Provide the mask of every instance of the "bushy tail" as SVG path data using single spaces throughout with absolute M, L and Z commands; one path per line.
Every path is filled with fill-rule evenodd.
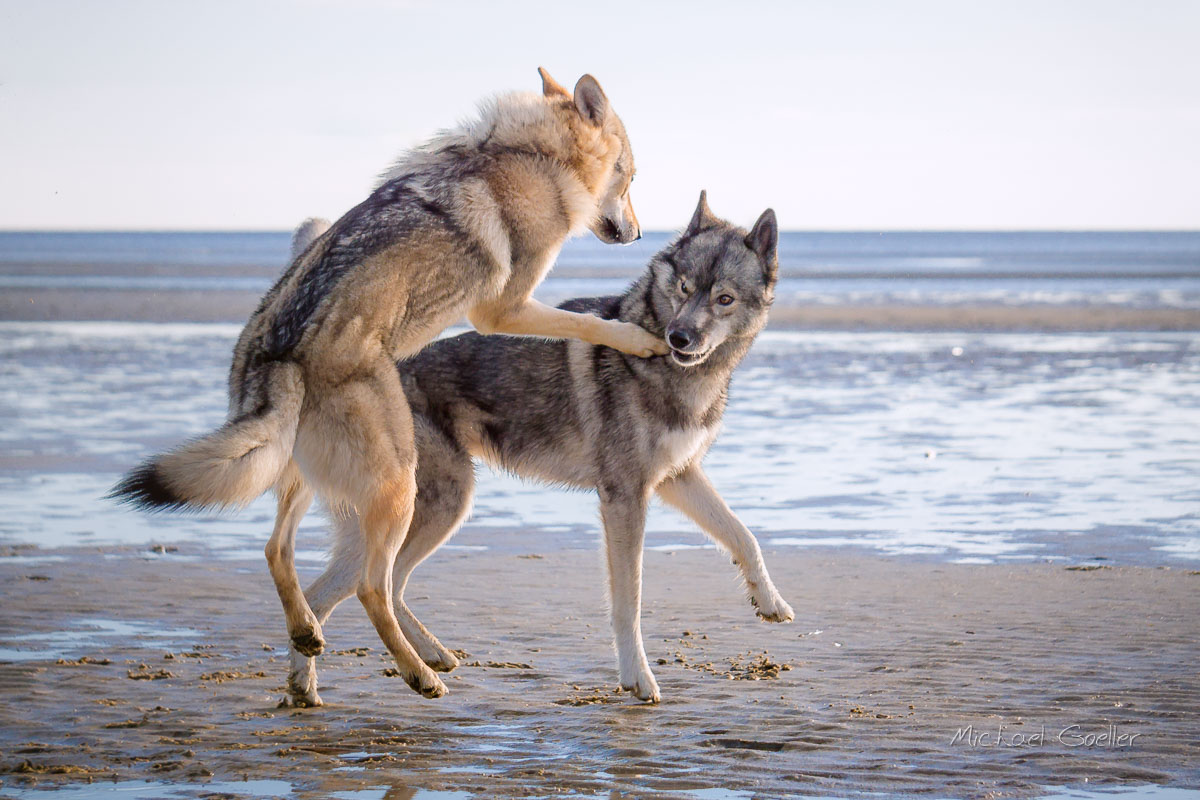
M 130 472 L 108 496 L 147 510 L 161 510 L 239 507 L 251 502 L 273 486 L 291 458 L 304 392 L 299 366 L 289 363 L 274 363 L 261 368 L 261 373 L 256 376 L 262 400 L 254 411 L 231 420 L 215 432 L 191 441 L 174 450 L 146 462 Z M 331 227 L 330 221 L 319 218 L 308 218 L 295 229 L 291 244 L 291 262 L 295 261 L 317 239 Z
M 279 362 L 261 367 L 261 405 L 254 412 L 231 420 L 215 432 L 188 442 L 176 449 L 151 459 L 129 473 L 112 491 L 109 496 L 143 509 L 161 510 L 239 507 L 248 504 L 272 487 L 291 459 L 304 391 L 300 367 L 293 363 Z

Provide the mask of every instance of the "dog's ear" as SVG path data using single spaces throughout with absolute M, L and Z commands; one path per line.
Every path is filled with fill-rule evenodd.
M 539 67 L 538 71 L 542 81 L 542 87 L 543 95 L 550 98 L 559 97 L 571 98 L 570 92 L 555 80 L 551 76 L 544 68 Z
M 719 221 L 717 217 L 712 213 L 707 203 L 706 195 L 706 191 L 702 189 L 697 206 L 686 230 L 684 235 L 693 235 L 709 227 L 716 225 Z
M 609 104 L 606 96 L 596 79 L 589 74 L 584 74 L 577 83 L 574 92 L 574 102 L 580 114 L 591 123 L 598 127 L 602 125 L 609 111 Z
M 750 232 L 745 238 L 745 244 L 760 257 L 764 265 L 766 279 L 769 284 L 773 283 L 776 277 L 778 269 L 777 247 L 778 243 L 778 228 L 775 212 L 771 209 L 766 209 L 758 219 Z

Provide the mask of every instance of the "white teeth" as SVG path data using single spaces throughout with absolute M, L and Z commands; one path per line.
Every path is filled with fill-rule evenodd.
M 691 366 L 703 360 L 705 354 L 697 353 L 683 353 L 673 349 L 671 353 L 673 359 L 679 364 L 683 366 Z

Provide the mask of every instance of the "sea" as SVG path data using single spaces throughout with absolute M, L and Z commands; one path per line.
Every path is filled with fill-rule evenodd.
M 881 304 L 1116 305 L 1135 308 L 1200 308 L 1200 231 L 1186 232 L 783 232 L 779 241 L 781 277 L 776 299 L 778 304 Z M 162 291 L 233 289 L 266 292 L 287 258 L 290 232 L 0 232 L 0 290 L 37 288 L 140 289 Z M 551 299 L 619 293 L 673 234 L 649 231 L 640 241 L 625 247 L 606 246 L 591 236 L 569 241 L 538 296 Z
M 766 330 L 735 376 L 723 433 L 704 462 L 713 482 L 766 548 L 850 548 L 886 557 L 989 564 L 1036 560 L 1088 565 L 1143 564 L 1195 569 L 1200 566 L 1200 339 L 1195 331 L 835 331 Z M 238 514 L 150 517 L 116 505 L 102 497 L 123 472 L 151 453 L 219 425 L 225 413 L 225 379 L 238 323 L 6 321 L 0 329 L 0 555 L 36 562 L 88 547 L 141 558 L 260 558 L 275 509 L 267 498 Z M 1200 232 L 791 232 L 781 235 L 779 305 L 1071 307 L 1200 310 Z M 0 291 L 140 289 L 155 292 L 265 291 L 285 264 L 289 233 L 34 233 L 0 232 Z M 447 547 L 533 553 L 558 548 L 597 548 L 601 532 L 594 498 L 481 469 L 473 515 Z M 672 234 L 658 231 L 629 247 L 610 247 L 587 238 L 570 242 L 537 296 L 546 301 L 620 292 Z M 647 528 L 647 548 L 664 550 L 713 547 L 688 521 L 656 505 Z M 301 528 L 300 566 L 315 570 L 324 558 L 325 521 L 315 510 Z

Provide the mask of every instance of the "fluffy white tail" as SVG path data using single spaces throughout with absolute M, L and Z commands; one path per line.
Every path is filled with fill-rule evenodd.
M 252 413 L 232 419 L 214 433 L 201 437 L 148 461 L 129 473 L 112 491 L 109 496 L 144 509 L 159 510 L 239 507 L 250 503 L 273 486 L 291 458 L 304 392 L 301 371 L 296 364 L 280 362 L 264 366 L 261 376 L 264 403 Z M 294 230 L 291 246 L 292 263 L 332 226 L 327 219 L 308 218 Z
M 230 420 L 218 430 L 150 460 L 131 472 L 113 489 L 110 496 L 144 509 L 156 510 L 240 507 L 251 502 L 273 486 L 291 458 L 304 394 L 304 387 L 299 365 L 280 362 L 263 366 L 263 405 L 253 413 Z

